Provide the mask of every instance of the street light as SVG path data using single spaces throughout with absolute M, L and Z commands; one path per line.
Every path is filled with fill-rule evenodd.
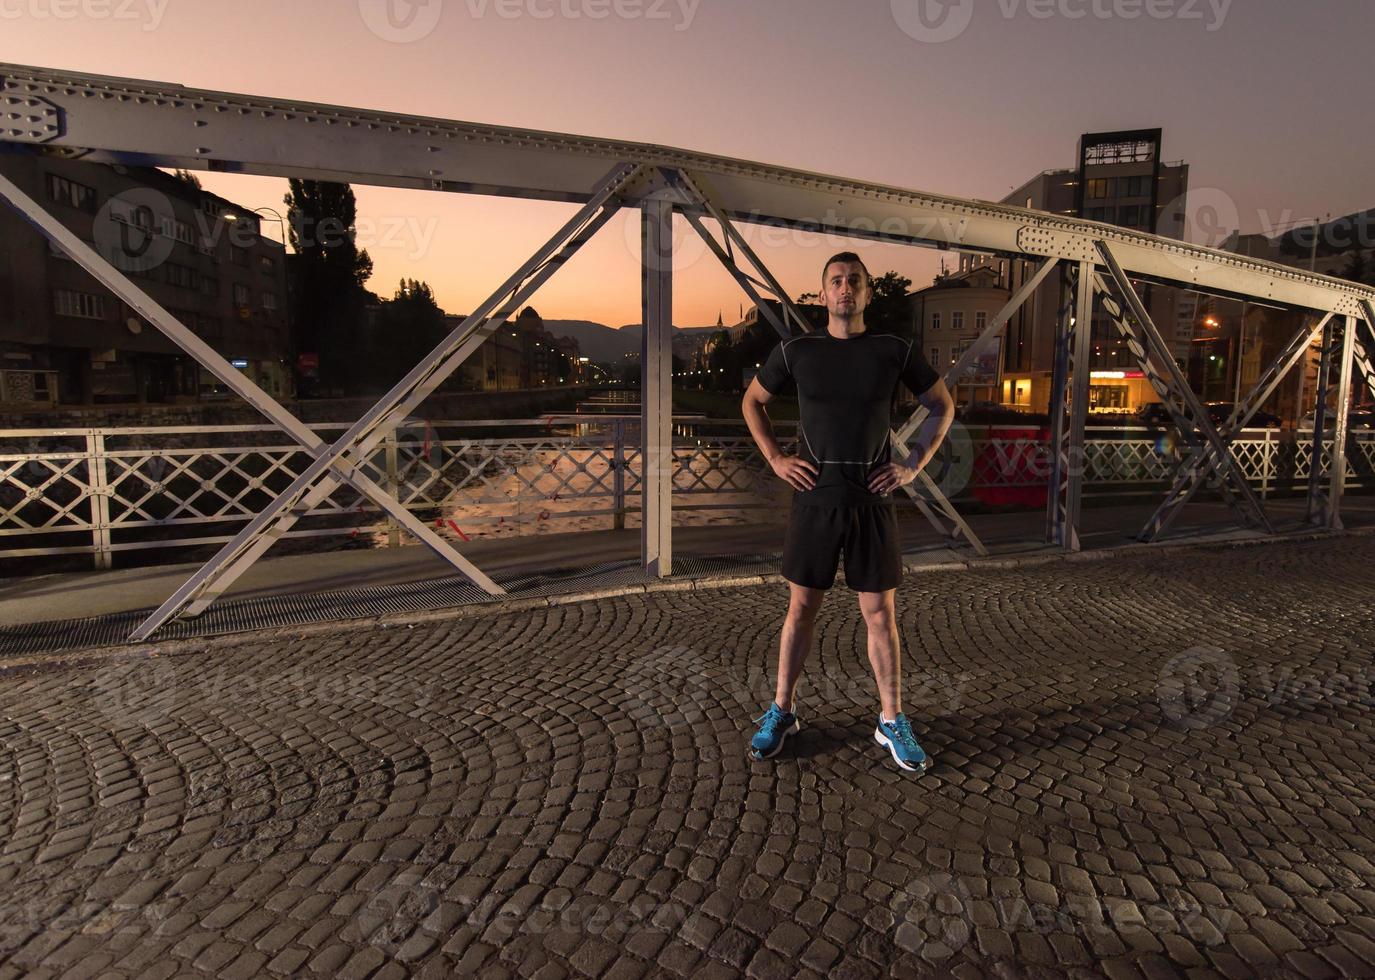
M 286 221 L 281 214 L 271 207 L 264 206 L 258 208 L 250 209 L 255 213 L 266 211 L 272 214 L 279 223 L 279 227 L 281 235 L 281 241 L 284 251 L 287 244 Z

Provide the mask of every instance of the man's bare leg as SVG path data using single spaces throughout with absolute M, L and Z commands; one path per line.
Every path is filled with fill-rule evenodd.
M 859 604 L 866 623 L 868 636 L 867 647 L 869 659 L 876 678 L 883 717 L 892 720 L 901 710 L 901 671 L 899 638 L 895 612 L 895 589 L 879 592 L 859 592 Z
M 806 587 L 790 582 L 791 595 L 789 609 L 781 632 L 775 701 L 782 710 L 792 713 L 794 691 L 813 640 L 816 619 L 825 596 L 825 590 Z

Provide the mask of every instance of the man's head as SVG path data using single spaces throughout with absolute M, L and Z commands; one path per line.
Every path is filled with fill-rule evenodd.
M 857 253 L 846 251 L 832 256 L 823 267 L 821 298 L 831 316 L 848 317 L 861 315 L 871 297 L 870 275 Z

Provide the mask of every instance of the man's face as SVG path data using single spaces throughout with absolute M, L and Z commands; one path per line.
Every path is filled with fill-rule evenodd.
M 830 315 L 848 317 L 860 314 L 866 307 L 870 297 L 870 292 L 863 266 L 855 262 L 833 262 L 826 268 L 822 296 Z

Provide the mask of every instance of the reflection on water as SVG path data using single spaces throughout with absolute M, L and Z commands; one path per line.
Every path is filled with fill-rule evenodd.
M 495 440 L 449 440 L 403 446 L 398 478 L 401 497 L 410 505 L 434 501 L 435 508 L 418 508 L 442 536 L 456 540 L 523 536 L 640 526 L 641 485 L 640 422 L 638 418 L 605 419 L 556 417 L 539 428 L 539 437 Z M 782 521 L 790 489 L 767 468 L 749 435 L 736 423 L 713 423 L 704 418 L 673 422 L 674 475 L 673 526 L 709 526 Z M 387 544 L 386 530 L 371 535 L 375 546 Z M 627 404 L 616 402 L 617 414 L 624 414 Z

